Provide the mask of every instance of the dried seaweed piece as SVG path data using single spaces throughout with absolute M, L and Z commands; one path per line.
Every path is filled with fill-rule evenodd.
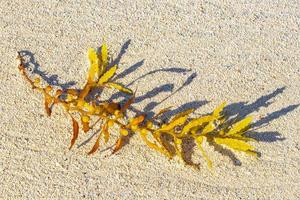
M 114 154 L 118 151 L 119 151 L 122 146 L 123 142 L 123 136 L 121 136 L 117 141 L 115 145 L 115 147 L 112 152 L 112 154 Z
M 226 135 L 230 136 L 232 135 L 241 134 L 244 132 L 242 131 L 246 129 L 250 126 L 250 122 L 251 123 L 253 118 L 251 117 L 253 116 L 249 116 L 247 117 L 239 122 L 238 122 L 235 124 L 233 126 Z
M 131 119 L 130 122 L 130 126 L 136 126 L 143 122 L 145 118 L 145 115 L 140 115 L 136 117 Z
M 172 120 L 169 124 L 165 124 L 158 130 L 161 131 L 169 131 L 173 129 L 177 126 L 183 125 L 186 121 L 187 120 L 187 116 L 183 116 L 185 117 L 181 117 L 173 121 Z
M 106 84 L 108 86 L 116 89 L 120 91 L 128 94 L 132 94 L 132 90 L 129 89 L 117 83 L 111 82 L 110 82 Z
M 152 142 L 147 138 L 147 134 L 149 133 L 148 130 L 143 129 L 142 131 L 141 129 L 140 135 L 144 142 L 145 142 L 147 146 L 161 153 L 166 156 L 170 159 L 172 158 L 172 157 L 168 151 L 163 147 L 160 147 L 156 144 Z
M 233 149 L 246 152 L 250 150 L 251 151 L 255 150 L 254 149 L 254 147 L 249 144 L 248 143 L 237 139 L 229 138 L 220 138 L 216 137 L 218 138 L 214 138 L 214 141 L 218 144 L 219 144 L 225 145 Z
M 74 118 L 72 115 L 70 115 L 72 119 L 73 135 L 71 141 L 71 143 L 69 149 L 71 149 L 75 143 L 76 139 L 77 140 L 79 133 L 79 127 L 78 123 Z
M 86 83 L 86 84 L 82 90 L 80 92 L 78 96 L 77 105 L 78 108 L 82 108 L 85 103 L 85 99 L 84 101 L 85 98 L 89 93 L 93 86 L 93 84 L 91 83 Z
M 100 63 L 96 50 L 93 48 L 89 48 L 88 51 L 88 56 L 90 63 L 90 70 L 89 70 L 87 82 L 90 83 L 92 83 L 99 79 L 100 73 L 99 65 Z
M 209 116 L 205 116 L 198 118 L 193 119 L 188 123 L 184 126 L 180 134 L 182 136 L 183 136 L 192 130 L 193 128 L 198 127 L 206 123 L 210 122 L 213 118 L 212 116 L 208 115 Z
M 107 143 L 110 137 L 110 135 L 108 131 L 108 126 L 106 122 L 103 127 L 103 130 L 102 130 L 104 134 L 104 139 L 105 143 Z
M 223 110 L 226 105 L 226 102 L 224 102 L 216 108 L 213 112 L 213 116 L 217 119 L 221 118 L 223 116 L 221 114 Z
M 117 68 L 117 65 L 115 65 L 112 67 L 102 75 L 101 76 L 98 82 L 98 85 L 102 85 L 107 82 L 108 82 L 109 79 L 113 77 L 116 72 Z
M 115 112 L 115 111 L 119 110 L 120 106 L 118 103 L 112 102 L 110 103 L 104 103 L 103 106 L 108 113 L 113 115 Z
M 220 145 L 230 149 L 244 152 L 250 155 L 257 155 L 253 146 L 247 142 L 255 140 L 246 136 L 245 132 L 249 130 L 252 119 L 252 117 L 246 117 L 235 124 L 235 120 L 227 120 L 223 111 L 226 104 L 225 102 L 220 105 L 210 114 L 198 117 L 191 118 L 190 114 L 194 112 L 194 109 L 188 109 L 176 115 L 167 123 L 161 124 L 156 121 L 157 117 L 170 110 L 170 107 L 163 109 L 151 118 L 146 120 L 146 114 L 138 115 L 132 118 L 127 117 L 126 112 L 134 102 L 136 91 L 132 94 L 132 90 L 110 80 L 116 73 L 118 67 L 116 65 L 107 70 L 108 64 L 108 51 L 105 43 L 99 52 L 92 48 L 88 49 L 88 58 L 90 63 L 90 67 L 86 82 L 82 89 L 68 89 L 64 90 L 52 88 L 51 86 L 41 87 L 40 82 L 40 78 L 31 79 L 26 72 L 24 60 L 19 52 L 18 57 L 19 63 L 18 67 L 20 72 L 25 79 L 36 91 L 41 92 L 44 96 L 44 104 L 47 115 L 51 116 L 51 110 L 54 105 L 61 105 L 72 118 L 73 133 L 69 150 L 74 145 L 79 135 L 79 125 L 72 114 L 75 113 L 80 116 L 80 121 L 84 132 L 91 130 L 99 123 L 101 123 L 101 130 L 95 142 L 88 155 L 95 153 L 99 149 L 102 135 L 106 144 L 110 138 L 110 127 L 119 128 L 119 137 L 112 152 L 113 154 L 120 150 L 123 145 L 125 139 L 129 133 L 137 133 L 148 147 L 164 155 L 170 159 L 176 155 L 184 161 L 182 141 L 186 139 L 192 139 L 196 144 L 207 163 L 211 169 L 212 163 L 202 146 L 205 141 L 213 145 Z M 93 93 L 92 91 L 97 88 L 104 90 L 107 88 L 113 88 L 132 95 L 122 107 L 120 102 L 113 102 L 101 99 L 99 94 L 96 99 L 90 99 Z M 97 119 L 95 123 L 90 125 L 92 119 Z M 164 137 L 169 138 L 169 141 L 165 141 Z M 171 152 L 172 148 L 175 152 Z
M 101 133 L 100 133 L 96 140 L 96 141 L 92 148 L 88 153 L 88 155 L 90 155 L 94 153 L 98 150 L 100 142 L 101 137 Z

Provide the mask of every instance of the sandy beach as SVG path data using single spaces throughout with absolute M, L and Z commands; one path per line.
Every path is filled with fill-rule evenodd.
M 186 0 L 170 1 L 91 0 L 85 1 L 49 0 L 2 0 L 0 6 L 0 54 L 1 58 L 0 81 L 0 131 L 0 199 L 264 199 L 293 200 L 300 199 L 300 68 L 300 1 L 192 1 Z M 119 65 L 118 81 L 137 91 L 136 109 L 147 112 L 156 112 L 165 107 L 173 106 L 172 115 L 189 108 L 197 108 L 195 115 L 207 114 L 223 101 L 227 101 L 226 114 L 231 115 L 239 114 L 243 116 L 252 115 L 255 121 L 257 143 L 250 143 L 262 154 L 258 160 L 243 153 L 234 152 L 236 160 L 206 144 L 205 148 L 214 165 L 212 170 L 208 169 L 205 161 L 197 148 L 192 149 L 192 160 L 200 164 L 200 170 L 184 165 L 178 157 L 171 160 L 148 148 L 137 135 L 133 136 L 127 145 L 113 156 L 108 148 L 113 142 L 104 146 L 91 157 L 85 153 L 92 147 L 93 142 L 81 145 L 91 134 L 81 134 L 72 151 L 68 149 L 72 133 L 71 122 L 60 107 L 55 107 L 50 118 L 46 116 L 43 106 L 43 97 L 40 93 L 34 92 L 18 71 L 17 51 L 23 52 L 30 61 L 32 72 L 41 77 L 43 82 L 64 88 L 78 88 L 83 86 L 89 66 L 86 53 L 89 47 L 97 48 L 105 42 L 108 46 L 109 54 Z M 116 139 L 117 134 L 112 133 L 112 139 Z

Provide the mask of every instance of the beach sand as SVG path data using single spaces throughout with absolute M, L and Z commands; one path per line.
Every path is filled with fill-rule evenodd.
M 2 0 L 0 6 L 0 54 L 1 58 L 0 81 L 0 111 L 1 115 L 0 160 L 0 199 L 210 199 L 300 199 L 300 122 L 300 89 L 300 28 L 299 1 L 217 1 L 161 1 L 91 0 L 87 1 L 45 0 Z M 196 114 L 204 114 L 209 112 L 225 100 L 228 105 L 227 110 L 229 114 L 253 115 L 256 122 L 258 143 L 252 143 L 261 154 L 259 160 L 240 153 L 235 153 L 241 164 L 232 161 L 231 157 L 223 155 L 207 145 L 205 147 L 215 166 L 210 171 L 196 147 L 191 157 L 201 165 L 199 170 L 186 166 L 177 158 L 170 160 L 147 147 L 137 135 L 133 136 L 127 145 L 115 155 L 111 155 L 111 149 L 105 150 L 108 146 L 101 145 L 101 150 L 91 157 L 85 154 L 92 147 L 94 140 L 87 144 L 78 146 L 90 136 L 82 133 L 73 150 L 68 150 L 72 133 L 71 122 L 60 107 L 55 107 L 50 118 L 45 115 L 42 95 L 33 91 L 18 71 L 16 57 L 18 51 L 22 51 L 30 57 L 34 72 L 40 75 L 44 81 L 64 87 L 82 87 L 89 67 L 86 52 L 89 47 L 99 47 L 104 41 L 108 44 L 110 55 L 119 62 L 119 74 L 128 74 L 124 77 L 120 76 L 118 81 L 129 85 L 133 90 L 137 88 L 138 102 L 133 105 L 136 109 L 156 112 L 165 107 L 174 106 L 175 112 L 191 107 L 198 108 Z M 116 138 L 117 133 L 113 133 L 112 139 Z

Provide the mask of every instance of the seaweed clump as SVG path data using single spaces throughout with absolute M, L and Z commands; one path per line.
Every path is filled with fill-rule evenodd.
M 129 117 L 128 112 L 135 99 L 135 93 L 121 84 L 111 81 L 116 73 L 118 65 L 110 66 L 107 47 L 104 43 L 99 51 L 93 48 L 88 49 L 88 58 L 90 63 L 90 67 L 85 85 L 82 89 L 56 89 L 50 85 L 42 86 L 40 78 L 31 78 L 27 72 L 24 59 L 19 52 L 18 57 L 19 63 L 18 68 L 21 73 L 34 90 L 41 92 L 44 96 L 44 107 L 47 115 L 50 116 L 53 106 L 57 105 L 61 105 L 70 117 L 73 129 L 73 133 L 69 148 L 70 150 L 78 139 L 80 127 L 84 133 L 97 128 L 99 131 L 95 142 L 87 154 L 93 154 L 99 149 L 101 140 L 105 143 L 109 141 L 112 128 L 117 128 L 119 136 L 111 153 L 117 152 L 123 146 L 125 139 L 129 133 L 134 134 L 138 134 L 148 147 L 164 155 L 170 159 L 177 155 L 186 163 L 183 154 L 183 140 L 190 139 L 194 141 L 210 168 L 212 167 L 212 163 L 207 154 L 203 148 L 203 143 L 207 142 L 211 145 L 221 145 L 225 147 L 236 151 L 240 151 L 250 155 L 257 156 L 258 154 L 248 142 L 254 140 L 245 134 L 251 127 L 252 116 L 239 120 L 232 120 L 225 116 L 223 110 L 226 104 L 225 102 L 216 108 L 212 113 L 196 117 L 190 117 L 195 110 L 191 109 L 186 110 L 174 116 L 168 121 L 162 123 L 159 119 L 162 114 L 170 110 L 170 108 L 163 109 L 151 118 L 145 113 L 137 115 L 133 117 Z M 100 95 L 93 96 L 93 91 L 98 88 L 102 91 L 109 89 L 116 89 L 121 92 L 131 95 L 125 103 L 103 100 Z M 165 137 L 171 138 L 166 142 Z

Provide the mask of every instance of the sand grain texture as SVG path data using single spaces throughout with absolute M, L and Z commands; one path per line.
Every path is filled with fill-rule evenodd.
M 0 6 L 0 53 L 1 57 L 0 82 L 0 111 L 1 115 L 0 160 L 0 199 L 7 199 L 51 199 L 215 199 L 300 199 L 300 135 L 300 111 L 299 107 L 300 91 L 300 26 L 300 1 L 195 1 L 114 1 L 23 0 L 2 0 Z M 108 43 L 111 55 L 116 58 L 121 54 L 120 71 L 134 71 L 121 79 L 126 85 L 144 74 L 144 77 L 131 84 L 132 89 L 138 88 L 139 103 L 134 104 L 136 108 L 156 111 L 166 106 L 185 108 L 192 106 L 199 107 L 196 113 L 207 113 L 224 100 L 229 104 L 228 111 L 232 113 L 252 114 L 258 120 L 256 124 L 262 126 L 257 137 L 262 141 L 254 144 L 263 155 L 258 161 L 241 154 L 236 154 L 243 165 L 235 166 L 229 157 L 223 156 L 208 146 L 208 152 L 214 163 L 214 168 L 211 173 L 197 150 L 193 159 L 200 160 L 201 166 L 199 171 L 186 167 L 176 159 L 169 161 L 161 155 L 148 149 L 136 135 L 118 154 L 111 156 L 108 150 L 88 158 L 86 153 L 93 143 L 68 151 L 71 134 L 71 120 L 65 117 L 61 108 L 55 108 L 52 118 L 45 117 L 42 101 L 42 96 L 31 89 L 18 72 L 15 52 L 21 50 L 33 53 L 35 65 L 40 64 L 38 70 L 46 72 L 43 76 L 45 80 L 64 86 L 68 83 L 76 82 L 76 87 L 80 87 L 84 82 L 88 68 L 86 53 L 88 47 L 98 47 L 104 39 Z M 176 92 L 161 104 L 155 105 L 173 92 Z M 81 135 L 78 145 L 86 138 Z

